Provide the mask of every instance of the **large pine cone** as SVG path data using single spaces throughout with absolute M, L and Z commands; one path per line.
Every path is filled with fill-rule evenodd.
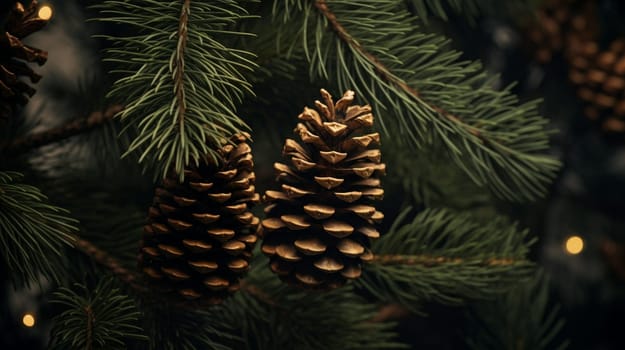
M 260 220 L 249 211 L 251 205 L 259 202 L 260 198 L 254 187 L 255 178 L 251 149 L 245 141 L 250 135 L 238 135 L 232 139 L 233 144 L 227 144 L 220 149 L 223 160 L 218 167 L 209 159 L 201 163 L 199 167 L 191 166 L 185 171 L 184 183 L 180 183 L 177 175 L 173 174 L 163 181 L 162 187 L 156 189 L 154 203 L 149 212 L 149 223 L 145 227 L 139 261 L 140 268 L 152 284 L 179 299 L 196 299 L 200 303 L 214 304 L 220 302 L 231 293 L 239 289 L 240 278 L 248 270 L 253 247 L 256 243 Z
M 380 162 L 379 134 L 366 132 L 374 124 L 370 106 L 350 106 L 354 98 L 354 93 L 348 90 L 335 105 L 328 91 L 320 90 L 324 103 L 315 101 L 318 111 L 307 108 L 297 117 L 300 121 L 295 130 L 302 142 L 287 139 L 282 154 L 291 159 L 291 165 L 276 163 L 277 180 L 281 185 L 281 191 L 266 191 L 265 200 L 271 203 L 265 210 L 268 219 L 263 220 L 264 236 L 262 251 L 270 257 L 270 268 L 286 282 L 312 289 L 329 289 L 341 286 L 349 279 L 358 278 L 361 274 L 362 263 L 374 258 L 369 248 L 371 239 L 380 237 L 374 225 L 382 220 L 383 214 L 375 209 L 370 202 L 382 198 L 384 192 L 381 186 L 379 177 L 385 173 L 385 165 Z
M 33 0 L 26 10 L 21 3 L 16 2 L 7 19 L 3 32 L 0 32 L 0 119 L 6 119 L 13 114 L 17 105 L 25 105 L 28 101 L 28 96 L 33 96 L 36 90 L 18 78 L 22 76 L 27 76 L 32 84 L 39 81 L 41 76 L 35 73 L 24 61 L 37 63 L 42 66 L 47 60 L 47 52 L 22 44 L 21 39 L 42 28 L 48 21 L 37 17 L 37 1 Z

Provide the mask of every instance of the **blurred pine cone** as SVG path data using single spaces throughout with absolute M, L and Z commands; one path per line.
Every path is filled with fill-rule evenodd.
M 48 21 L 37 17 L 37 1 L 33 0 L 26 10 L 20 2 L 16 2 L 10 11 L 3 30 L 0 34 L 0 119 L 6 119 L 13 115 L 17 105 L 24 105 L 28 102 L 28 98 L 34 95 L 35 89 L 18 78 L 25 76 L 29 78 L 31 83 L 37 83 L 42 77 L 36 73 L 24 62 L 35 62 L 42 66 L 47 61 L 47 52 L 22 44 L 21 39 L 41 29 Z
M 538 63 L 545 64 L 551 62 L 554 55 L 567 51 L 568 47 L 571 43 L 571 37 L 578 41 L 584 42 L 588 40 L 595 40 L 598 33 L 598 26 L 596 20 L 596 14 L 595 7 L 592 1 L 586 0 L 551 0 L 546 2 L 536 10 L 536 16 L 533 21 L 529 22 L 525 31 L 530 52 Z
M 625 39 L 617 39 L 605 50 L 600 51 L 599 45 L 594 41 L 589 41 L 582 43 L 576 48 L 575 52 L 570 54 L 569 71 L 569 79 L 577 87 L 577 95 L 585 103 L 584 113 L 588 118 L 600 124 L 605 131 L 614 132 L 625 132 Z

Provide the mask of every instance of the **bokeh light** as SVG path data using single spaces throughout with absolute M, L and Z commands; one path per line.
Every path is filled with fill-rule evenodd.
M 38 11 L 38 17 L 44 20 L 48 20 L 52 17 L 53 13 L 52 7 L 48 5 L 44 5 L 40 7 Z
M 574 255 L 581 253 L 584 247 L 584 242 L 582 238 L 578 236 L 572 236 L 567 238 L 565 245 L 565 250 L 566 248 L 567 253 Z
M 29 328 L 34 326 L 35 324 L 35 319 L 33 315 L 28 313 L 23 316 L 22 321 L 24 325 L 24 326 L 29 327 Z

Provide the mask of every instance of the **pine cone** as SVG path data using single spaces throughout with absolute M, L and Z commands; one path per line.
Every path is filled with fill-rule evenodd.
M 541 64 L 545 64 L 550 62 L 555 54 L 563 52 L 567 53 L 571 38 L 584 41 L 589 40 L 594 40 L 598 33 L 594 5 L 592 1 L 584 0 L 552 0 L 546 2 L 537 10 L 535 19 L 531 22 L 526 31 L 527 40 L 530 50 L 533 54 L 535 60 Z
M 16 2 L 11 11 L 5 25 L 4 32 L 0 34 L 0 119 L 6 119 L 13 114 L 17 105 L 25 105 L 28 101 L 28 96 L 33 96 L 36 90 L 19 79 L 22 75 L 29 77 L 31 84 L 39 81 L 41 76 L 37 74 L 24 62 L 36 62 L 41 66 L 47 61 L 47 52 L 22 44 L 21 39 L 42 28 L 48 21 L 37 17 L 37 1 L 33 0 L 26 10 L 21 3 Z
M 599 46 L 595 41 L 588 41 L 580 44 L 575 53 L 570 55 L 570 66 L 569 79 L 577 88 L 578 97 L 585 103 L 584 114 L 590 119 L 598 122 L 606 131 L 621 132 L 625 131 L 625 40 L 618 39 L 613 41 L 607 50 L 600 51 Z
M 261 250 L 270 257 L 270 267 L 283 281 L 312 289 L 329 289 L 341 286 L 349 279 L 358 278 L 361 274 L 362 263 L 374 258 L 369 248 L 371 240 L 380 236 L 374 225 L 382 220 L 383 214 L 370 205 L 371 200 L 381 199 L 384 192 L 380 184 L 379 176 L 385 174 L 385 165 L 380 163 L 379 134 L 365 131 L 374 124 L 370 106 L 350 106 L 354 98 L 354 93 L 348 90 L 335 105 L 328 91 L 321 89 L 324 102 L 315 101 L 318 111 L 307 108 L 297 117 L 300 121 L 295 130 L 302 142 L 287 139 L 282 154 L 290 158 L 292 165 L 276 163 L 277 180 L 281 185 L 281 191 L 266 191 L 265 200 L 271 204 L 264 209 L 268 217 L 262 223 L 265 235 Z
M 184 182 L 180 183 L 177 175 L 173 174 L 163 181 L 162 187 L 156 189 L 153 205 L 150 209 L 148 223 L 145 227 L 139 261 L 139 265 L 149 281 L 163 292 L 178 299 L 187 300 L 197 299 L 200 303 L 214 304 L 220 302 L 231 293 L 239 289 L 239 282 L 244 272 L 248 270 L 253 247 L 256 243 L 260 220 L 249 211 L 251 205 L 259 202 L 259 195 L 255 193 L 253 163 L 251 149 L 246 142 L 249 134 L 233 136 L 231 144 L 224 145 L 220 150 L 223 160 L 219 166 L 208 160 L 203 161 L 198 167 L 190 166 L 185 172 Z

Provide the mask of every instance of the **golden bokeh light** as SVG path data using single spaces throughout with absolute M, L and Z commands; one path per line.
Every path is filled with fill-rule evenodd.
M 25 327 L 33 327 L 35 324 L 35 319 L 33 315 L 28 313 L 23 316 L 22 321 Z
M 44 20 L 48 20 L 52 17 L 53 13 L 52 7 L 48 5 L 44 5 L 40 7 L 38 11 L 38 17 Z
M 584 242 L 582 238 L 578 236 L 572 236 L 567 238 L 565 245 L 565 250 L 566 248 L 567 253 L 574 255 L 581 253 L 584 247 Z

